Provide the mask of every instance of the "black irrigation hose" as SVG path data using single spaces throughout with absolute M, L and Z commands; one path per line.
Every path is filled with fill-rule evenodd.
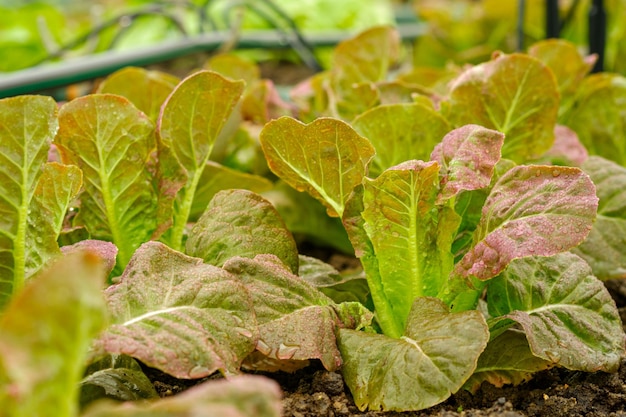
M 606 42 L 606 13 L 604 7 L 603 0 L 594 0 L 589 12 L 589 52 L 597 54 L 598 58 L 591 72 L 599 72 L 603 71 Z
M 559 14 L 559 7 L 558 0 L 546 0 L 546 38 L 558 38 L 560 33 L 561 26 Z

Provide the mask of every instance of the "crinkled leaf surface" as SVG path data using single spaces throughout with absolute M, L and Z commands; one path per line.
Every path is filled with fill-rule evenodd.
M 135 249 L 148 240 L 156 227 L 156 194 L 152 185 L 152 177 L 146 162 L 155 148 L 154 126 L 149 118 L 123 97 L 110 94 L 93 94 L 76 99 L 62 106 L 59 112 L 59 129 L 55 142 L 61 152 L 63 162 L 79 166 L 83 170 L 84 191 L 81 195 L 81 208 L 76 218 L 76 224 L 85 225 L 95 239 L 112 241 L 119 249 L 118 262 L 121 269 L 127 264 Z
M 254 349 L 258 335 L 250 298 L 245 288 L 237 278 L 220 268 L 206 264 L 200 258 L 193 258 L 177 252 L 158 242 L 148 242 L 138 249 L 123 274 L 119 283 L 108 288 L 105 293 L 114 322 L 95 343 L 96 353 L 126 354 L 178 378 L 199 378 L 209 375 L 218 370 L 224 373 L 233 373 L 237 371 L 243 358 Z
M 424 409 L 443 401 L 459 389 L 474 371 L 479 356 L 487 344 L 489 333 L 483 316 L 477 311 L 450 313 L 447 306 L 436 298 L 418 298 L 414 302 L 403 338 L 395 339 L 383 335 L 340 329 L 339 333 L 340 347 L 344 363 L 342 370 L 346 382 L 359 409 L 406 411 Z
M 158 132 L 160 140 L 159 153 L 167 152 L 168 156 L 174 156 L 186 176 L 186 183 L 178 193 L 174 207 L 174 224 L 170 240 L 175 250 L 182 247 L 184 230 L 189 217 L 191 207 L 198 184 L 218 136 L 239 100 L 244 88 L 244 81 L 231 81 L 212 71 L 199 71 L 184 79 L 169 96 L 161 109 L 158 124 Z
M 501 387 L 506 384 L 517 385 L 531 379 L 534 373 L 552 367 L 552 363 L 536 356 L 531 351 L 525 334 L 521 331 L 514 329 L 509 329 L 490 341 L 478 360 L 478 364 L 473 374 L 463 387 L 473 393 L 478 390 L 482 382 L 486 381 L 497 387 Z
M 485 188 L 490 184 L 496 163 L 500 160 L 504 137 L 502 133 L 476 125 L 466 125 L 447 134 L 435 148 L 431 155 L 431 160 L 437 161 L 442 168 L 442 197 L 446 199 L 456 195 L 461 191 L 465 190 L 470 191 Z
M 367 171 L 367 165 L 374 154 L 374 149 L 367 139 L 360 136 L 347 124 L 339 120 L 328 118 L 320 118 L 307 125 L 288 117 L 282 117 L 265 125 L 260 136 L 261 144 L 271 170 L 287 183 L 299 191 L 306 191 L 325 205 L 329 215 L 341 217 L 347 200 L 353 189 L 361 183 Z
M 279 259 L 272 255 L 259 255 L 253 259 L 238 257 L 232 258 L 225 263 L 224 269 L 240 278 L 253 299 L 254 309 L 259 325 L 260 336 L 256 348 L 270 358 L 290 360 L 320 359 L 326 368 L 330 370 L 336 369 L 341 363 L 341 356 L 336 346 L 335 327 L 354 327 L 363 320 L 359 315 L 366 315 L 363 308 L 354 316 L 349 315 L 339 316 L 333 302 L 313 286 L 289 271 Z
M 101 291 L 105 276 L 100 260 L 89 252 L 66 256 L 48 267 L 25 287 L 23 291 L 16 295 L 0 317 L 0 402 L 3 416 L 12 417 L 35 416 L 54 416 L 69 417 L 78 415 L 78 384 L 82 376 L 84 359 L 91 341 L 104 326 L 106 307 Z
M 590 154 L 604 157 L 626 167 L 626 115 L 623 110 L 626 106 L 626 78 L 617 74 L 601 73 L 592 75 L 586 78 L 578 85 L 575 103 L 568 112 L 561 117 L 561 122 L 574 130 Z
M 384 171 L 376 180 L 367 180 L 364 184 L 363 209 L 362 216 L 365 221 L 364 229 L 372 243 L 378 266 L 381 282 L 369 287 L 382 286 L 384 296 L 392 307 L 394 320 L 398 323 L 395 327 L 404 328 L 406 319 L 416 297 L 437 295 L 453 267 L 453 257 L 450 250 L 453 235 L 458 225 L 458 216 L 450 209 L 436 207 L 436 202 L 439 191 L 439 166 L 436 162 L 409 161 Z M 380 324 L 386 334 L 397 337 L 390 328 L 390 325 L 383 320 Z M 368 281 L 374 280 L 375 274 L 369 274 L 368 266 L 364 265 Z M 378 310 L 380 304 L 373 300 Z
M 42 174 L 39 178 L 31 204 L 28 220 L 27 238 L 29 243 L 26 248 L 26 277 L 32 276 L 51 258 L 60 253 L 57 239 L 62 230 L 64 218 L 72 200 L 79 192 L 82 182 L 82 172 L 78 167 L 71 165 L 63 165 L 53 162 L 44 165 Z
M 505 173 L 494 186 L 482 209 L 482 216 L 474 235 L 474 245 L 455 266 L 455 274 L 464 277 L 474 276 L 482 280 L 489 279 L 499 274 L 509 262 L 516 258 L 535 255 L 548 256 L 571 249 L 581 243 L 589 233 L 596 215 L 598 203 L 594 186 L 587 174 L 576 167 L 539 166 L 517 166 Z
M 470 68 L 453 81 L 447 101 L 449 107 L 447 116 L 456 127 L 468 124 L 477 124 L 506 134 L 501 156 L 521 163 L 541 155 L 551 147 L 554 139 L 553 130 L 556 123 L 560 96 L 554 76 L 550 70 L 538 60 L 526 54 L 499 55 L 491 61 Z
M 81 416 L 85 417 L 179 417 L 202 416 L 239 417 L 281 417 L 280 389 L 277 383 L 265 377 L 249 375 L 243 375 L 224 380 L 205 382 L 177 395 L 159 401 L 149 402 L 136 402 L 114 405 L 106 402 L 95 406 Z
M 156 122 L 161 106 L 165 100 L 179 82 L 178 77 L 163 72 L 136 67 L 126 67 L 108 76 L 100 85 L 97 92 L 115 94 L 123 96 L 130 100 L 134 105 L 148 116 L 152 121 Z
M 197 220 L 202 214 L 211 200 L 218 191 L 229 189 L 244 189 L 258 193 L 270 190 L 273 184 L 267 179 L 258 175 L 254 175 L 239 171 L 223 166 L 211 161 L 209 161 L 204 169 L 194 196 L 190 214 L 190 220 Z
M 49 145 L 57 129 L 56 104 L 50 97 L 40 96 L 20 96 L 0 100 L 0 309 L 4 306 L 12 295 L 22 287 L 26 277 L 27 247 L 31 244 L 27 238 L 27 223 L 29 207 L 36 189 L 42 166 L 47 160 Z
M 614 302 L 602 282 L 592 275 L 591 269 L 586 262 L 574 254 L 567 252 L 550 257 L 532 257 L 514 260 L 503 274 L 490 282 L 487 293 L 489 312 L 495 322 L 489 326 L 497 325 L 499 321 L 509 319 L 519 322 L 525 333 L 533 354 L 567 368 L 589 372 L 601 370 L 610 372 L 618 369 L 624 350 L 625 338 L 618 312 Z
M 599 199 L 598 216 L 588 237 L 581 245 L 572 250 L 587 261 L 592 268 L 594 275 L 603 280 L 621 278 L 626 278 L 626 169 L 602 157 L 592 156 L 581 166 L 594 182 Z
M 223 190 L 216 194 L 203 214 L 193 227 L 186 243 L 186 253 L 192 256 L 202 258 L 205 262 L 217 266 L 221 266 L 229 259 L 235 256 L 254 258 L 258 254 L 272 254 L 276 256 L 295 274 L 298 270 L 298 251 L 295 241 L 277 211 L 269 202 L 259 195 L 249 190 Z
M 431 151 L 451 129 L 447 121 L 431 107 L 420 104 L 395 104 L 375 107 L 358 116 L 352 123 L 353 128 L 361 135 L 369 140 L 376 150 L 376 154 L 372 160 L 370 167 L 370 176 L 376 177 L 384 170 L 407 160 L 428 160 Z

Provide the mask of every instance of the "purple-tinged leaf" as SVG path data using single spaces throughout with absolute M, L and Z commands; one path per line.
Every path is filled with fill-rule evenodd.
M 454 130 L 446 135 L 441 143 L 437 145 L 431 155 L 430 159 L 438 162 L 441 167 L 442 183 L 441 197 L 445 200 L 450 198 L 465 190 L 469 191 L 485 188 L 490 184 L 496 163 L 500 160 L 504 137 L 502 133 L 476 125 L 467 125 Z
M 556 123 L 559 103 L 559 92 L 554 76 L 550 70 L 538 60 L 526 54 L 498 55 L 492 60 L 468 69 L 452 82 L 451 89 L 447 100 L 449 120 L 456 126 L 475 124 L 504 133 L 506 137 L 502 150 L 502 157 L 521 163 L 538 157 L 551 147 L 554 139 L 553 130 Z
M 177 77 L 167 73 L 135 67 L 126 67 L 108 76 L 99 86 L 97 92 L 102 93 L 117 94 L 125 97 L 129 100 L 140 110 L 144 113 L 154 122 L 156 122 L 162 104 L 168 96 L 180 81 Z
M 626 106 L 626 78 L 616 74 L 598 73 L 585 78 L 577 87 L 577 92 L 573 106 L 559 118 L 560 122 L 571 128 L 578 134 L 579 138 L 591 155 L 599 155 L 626 167 L 626 114 L 623 110 Z
M 383 172 L 376 180 L 367 180 L 364 184 L 365 191 L 363 198 L 364 209 L 361 215 L 365 221 L 364 228 L 372 244 L 377 261 L 378 272 L 370 271 L 368 265 L 363 265 L 369 282 L 380 276 L 381 283 L 370 283 L 370 287 L 382 287 L 384 296 L 392 307 L 395 325 L 379 320 L 384 333 L 393 337 L 400 337 L 391 329 L 404 328 L 405 321 L 416 297 L 423 296 L 436 296 L 444 285 L 453 266 L 453 257 L 450 251 L 453 235 L 458 225 L 459 218 L 451 209 L 435 206 L 439 190 L 439 165 L 435 162 L 408 161 Z M 374 299 L 376 310 L 384 307 Z
M 586 161 L 589 156 L 586 148 L 582 144 L 578 138 L 578 136 L 573 130 L 566 126 L 562 125 L 556 125 L 555 130 L 555 140 L 551 149 L 543 155 L 540 161 L 547 161 L 546 165 L 558 165 L 575 166 L 580 167 Z
M 78 167 L 71 165 L 62 165 L 54 162 L 45 164 L 32 199 L 28 222 L 26 256 L 26 277 L 32 276 L 51 258 L 59 254 L 59 247 L 57 239 L 62 230 L 64 218 L 73 199 L 78 194 L 82 184 L 82 172 Z
M 489 313 L 494 318 L 489 326 L 497 326 L 499 321 L 513 320 L 520 324 L 525 333 L 534 355 L 569 369 L 593 372 L 601 370 L 610 372 L 618 370 L 624 351 L 625 338 L 619 314 L 613 300 L 602 282 L 592 275 L 591 269 L 585 261 L 572 253 L 562 253 L 551 257 L 531 257 L 512 261 L 504 273 L 490 282 L 487 291 Z
M 452 314 L 440 300 L 433 298 L 417 298 L 413 304 L 404 336 L 398 339 L 376 334 L 343 329 L 339 330 L 340 347 L 344 362 L 342 373 L 359 409 L 404 411 L 425 409 L 443 401 L 459 389 L 474 371 L 479 356 L 487 344 L 489 333 L 483 316 L 477 310 Z
M 362 320 L 367 320 L 367 315 L 363 307 L 353 315 L 349 314 L 339 315 L 335 305 L 331 300 L 310 284 L 290 272 L 280 260 L 272 255 L 259 255 L 253 259 L 237 257 L 228 260 L 224 266 L 225 270 L 240 278 L 253 299 L 254 309 L 259 325 L 260 336 L 256 347 L 258 351 L 273 359 L 295 360 L 320 359 L 325 367 L 330 370 L 335 369 L 341 364 L 341 357 L 336 346 L 335 335 L 335 327 L 357 327 Z
M 15 296 L 0 317 L 0 402 L 3 416 L 12 417 L 55 415 L 65 417 L 78 416 L 78 384 L 82 378 L 84 359 L 93 337 L 99 333 L 105 324 L 106 308 L 101 289 L 105 281 L 105 275 L 100 260 L 88 252 L 63 257 L 45 269 L 25 286 L 23 290 Z
M 347 200 L 354 188 L 362 182 L 367 170 L 367 166 L 374 154 L 374 150 L 369 141 L 359 135 L 347 124 L 339 120 L 328 118 L 320 118 L 307 125 L 288 117 L 282 117 L 265 125 L 260 136 L 261 144 L 271 170 L 287 183 L 299 191 L 306 191 L 325 205 L 329 215 L 341 217 Z
M 159 159 L 173 157 L 180 165 L 179 170 L 173 169 L 177 163 L 167 160 L 169 169 L 163 172 L 161 182 L 172 186 L 178 192 L 174 204 L 172 235 L 167 238 L 175 250 L 183 247 L 183 237 L 198 184 L 218 136 L 222 130 L 239 100 L 244 89 L 244 81 L 231 81 L 212 71 L 200 71 L 184 79 L 173 91 L 162 106 L 158 122 L 159 150 Z M 182 175 L 186 176 L 186 183 L 178 190 L 180 180 Z M 169 181 L 168 173 L 173 175 L 173 181 Z
M 27 238 L 29 206 L 36 190 L 38 180 L 42 172 L 41 168 L 47 160 L 49 145 L 57 129 L 57 106 L 52 98 L 43 96 L 21 96 L 0 100 L 0 309 L 6 304 L 12 295 L 20 290 L 26 278 L 27 250 L 29 243 Z
M 218 191 L 230 189 L 244 189 L 258 193 L 270 190 L 273 183 L 264 177 L 254 175 L 239 171 L 223 166 L 211 161 L 209 161 L 202 173 L 193 201 L 190 214 L 190 220 L 196 221 L 206 209 L 208 204 Z
M 432 108 L 419 104 L 396 104 L 375 107 L 358 116 L 352 123 L 353 128 L 361 135 L 369 140 L 376 150 L 376 154 L 372 160 L 369 172 L 370 176 L 376 177 L 384 170 L 407 160 L 429 160 L 430 153 L 435 146 L 450 130 L 450 125 L 441 115 Z
M 205 262 L 220 267 L 229 259 L 235 256 L 253 258 L 259 254 L 272 254 L 276 256 L 295 274 L 298 270 L 298 250 L 294 239 L 276 210 L 269 202 L 259 195 L 245 190 L 225 190 L 217 193 L 212 200 L 204 213 L 195 224 L 190 232 L 186 245 L 186 253 L 191 256 L 202 258 Z
M 482 280 L 487 280 L 499 274 L 514 259 L 535 255 L 548 256 L 569 250 L 582 242 L 589 233 L 595 220 L 598 203 L 594 186 L 588 175 L 576 167 L 539 166 L 516 166 L 503 175 L 493 188 L 482 209 L 482 216 L 474 234 L 474 245 L 455 266 L 454 274 L 466 278 L 472 276 Z
M 76 99 L 62 106 L 59 112 L 59 130 L 55 139 L 64 163 L 78 165 L 83 172 L 84 191 L 81 195 L 81 208 L 75 220 L 76 224 L 86 226 L 93 238 L 111 241 L 119 248 L 118 263 L 121 269 L 127 264 L 136 248 L 149 239 L 156 228 L 156 194 L 152 185 L 152 176 L 146 163 L 155 148 L 154 126 L 150 119 L 124 97 L 108 94 L 93 94 Z
M 551 362 L 535 356 L 530 349 L 525 333 L 515 329 L 509 329 L 489 342 L 479 358 L 476 369 L 470 379 L 465 383 L 464 388 L 474 393 L 479 389 L 481 384 L 486 381 L 499 388 L 507 384 L 518 385 L 531 379 L 534 373 L 547 369 L 555 365 Z
M 245 375 L 231 378 L 227 380 L 211 381 L 205 382 L 175 396 L 152 402 L 132 402 L 121 404 L 112 404 L 108 402 L 98 403 L 80 416 L 85 417 L 179 417 L 202 416 L 237 417 L 280 417 L 282 413 L 280 388 L 275 381 L 261 376 Z
M 582 165 L 582 169 L 589 175 L 594 183 L 599 199 L 598 216 L 588 237 L 581 245 L 573 249 L 573 252 L 582 257 L 591 267 L 595 276 L 602 280 L 626 278 L 626 168 L 618 165 L 613 162 L 597 156 L 592 156 Z
M 87 240 L 83 240 L 71 245 L 61 247 L 61 253 L 67 254 L 82 251 L 87 251 L 96 255 L 101 259 L 107 275 L 112 271 L 116 263 L 116 258 L 118 251 L 116 246 L 110 242 L 88 239 Z
M 236 373 L 244 357 L 254 349 L 258 335 L 251 301 L 247 291 L 238 278 L 220 268 L 203 263 L 201 259 L 189 257 L 157 242 L 148 242 L 138 249 L 121 277 L 120 282 L 108 288 L 105 293 L 114 323 L 101 336 L 95 343 L 95 353 L 126 354 L 178 378 L 199 378 L 207 376 L 218 370 L 223 373 Z

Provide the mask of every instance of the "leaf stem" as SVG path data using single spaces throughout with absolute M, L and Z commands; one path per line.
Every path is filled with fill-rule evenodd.
M 182 190 L 183 194 L 182 200 L 175 210 L 173 220 L 172 232 L 170 242 L 170 246 L 177 251 L 181 251 L 183 246 L 183 239 L 186 225 L 188 221 L 196 190 L 203 170 L 201 169 L 197 169 L 185 188 Z

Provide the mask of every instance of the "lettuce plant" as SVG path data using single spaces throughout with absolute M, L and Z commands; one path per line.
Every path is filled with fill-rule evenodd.
M 578 168 L 519 164 L 500 159 L 505 137 L 501 132 L 469 124 L 449 132 L 431 153 L 429 161 L 409 160 L 383 170 L 375 179 L 365 176 L 374 154 L 373 147 L 347 124 L 336 119 L 319 119 L 307 125 L 290 118 L 281 118 L 265 125 L 260 140 L 272 171 L 295 188 L 308 191 L 326 205 L 329 214 L 341 217 L 365 270 L 381 334 L 342 329 L 338 332 L 344 375 L 359 408 L 398 410 L 426 408 L 443 400 L 469 380 L 491 339 L 514 337 L 507 329 L 520 327 L 528 341 L 527 350 L 542 363 L 555 363 L 576 370 L 616 370 L 623 350 L 623 334 L 615 306 L 600 281 L 593 277 L 584 260 L 566 252 L 581 243 L 591 230 L 598 204 L 595 188 L 588 175 Z M 492 319 L 487 320 L 476 308 L 484 290 Z M 298 146 L 287 146 L 297 136 Z M 506 308 L 498 309 L 502 299 Z

